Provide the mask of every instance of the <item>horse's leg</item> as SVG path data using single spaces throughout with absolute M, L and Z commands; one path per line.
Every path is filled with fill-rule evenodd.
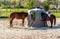
M 12 24 L 14 18 L 11 18 L 10 23 L 10 27 L 14 26 Z
M 22 26 L 24 26 L 24 18 L 22 21 Z
M 45 28 L 47 25 L 47 21 L 45 21 Z
M 44 26 L 47 26 L 45 24 L 45 20 L 44 22 Z
M 51 26 L 52 29 L 53 21 L 54 20 L 50 20 Z
M 46 28 L 47 24 L 47 21 L 44 21 L 44 25 Z

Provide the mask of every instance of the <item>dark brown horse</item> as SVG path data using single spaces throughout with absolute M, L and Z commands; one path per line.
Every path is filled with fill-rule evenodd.
M 47 21 L 50 21 L 51 25 L 51 29 L 52 28 L 53 22 L 54 20 L 54 26 L 56 23 L 56 16 L 52 14 L 51 14 L 49 18 L 48 14 L 44 13 L 41 13 L 42 20 L 44 21 L 44 26 L 48 25 L 47 24 Z
M 10 14 L 10 27 L 14 26 L 12 24 L 12 20 L 13 22 L 14 18 L 18 19 L 22 19 L 22 26 L 24 26 L 24 20 L 27 16 L 28 18 L 28 13 L 26 12 L 14 12 Z

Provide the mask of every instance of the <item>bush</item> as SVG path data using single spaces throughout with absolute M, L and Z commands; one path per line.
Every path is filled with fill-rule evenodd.
M 47 12 L 49 9 L 49 5 L 48 4 L 44 6 L 44 8 Z
M 47 12 L 50 8 L 49 5 L 50 7 L 50 2 L 48 1 L 50 0 L 44 2 L 44 8 Z
M 24 8 L 24 6 L 20 6 L 20 8 Z

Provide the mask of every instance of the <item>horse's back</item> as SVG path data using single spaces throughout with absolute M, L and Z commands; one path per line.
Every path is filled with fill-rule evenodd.
M 10 14 L 12 15 L 17 14 L 21 15 L 25 14 L 29 14 L 26 12 L 14 12 Z
M 10 18 L 21 17 L 23 16 L 26 17 L 28 16 L 28 13 L 26 12 L 14 12 L 10 14 Z

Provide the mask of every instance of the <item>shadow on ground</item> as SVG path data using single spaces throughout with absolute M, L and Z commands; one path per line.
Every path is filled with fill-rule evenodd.
M 59 24 L 55 26 L 54 25 L 51 29 L 49 25 L 49 27 L 29 27 L 25 28 L 19 27 L 13 27 L 13 29 L 20 29 L 31 30 L 43 30 L 54 29 L 60 29 L 60 24 Z

